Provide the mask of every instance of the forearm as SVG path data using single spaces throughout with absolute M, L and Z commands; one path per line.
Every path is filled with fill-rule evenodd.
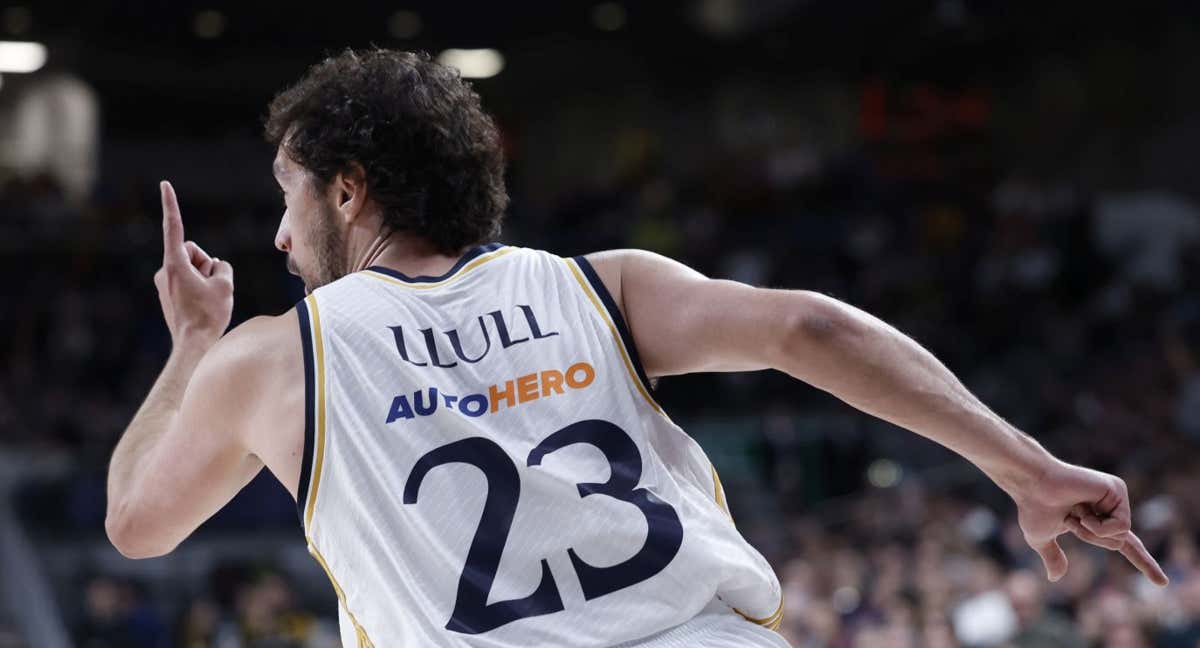
M 789 332 L 779 369 L 833 394 L 854 407 L 933 440 L 967 458 L 1009 493 L 1033 482 L 1054 458 L 1037 442 L 1013 427 L 979 401 L 950 371 L 929 352 L 896 329 L 862 311 L 827 298 L 812 296 L 813 305 Z
M 107 483 L 108 508 L 110 516 L 131 491 L 141 464 L 170 425 L 181 404 L 187 386 L 196 368 L 207 349 L 201 345 L 177 345 L 172 351 L 161 373 L 116 446 L 111 459 Z

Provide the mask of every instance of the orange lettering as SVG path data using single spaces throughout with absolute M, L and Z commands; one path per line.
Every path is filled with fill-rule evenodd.
M 568 386 L 574 389 L 578 389 L 586 387 L 591 384 L 595 376 L 594 368 L 589 364 L 585 362 L 579 362 L 569 367 L 566 373 L 566 382 Z M 576 372 L 582 372 L 583 376 L 581 379 L 576 377 Z
M 505 382 L 505 387 L 503 391 L 497 390 L 497 386 L 493 385 L 489 387 L 489 392 L 490 412 L 494 413 L 498 411 L 499 407 L 499 399 L 504 398 L 507 407 L 512 408 L 515 404 L 513 381 L 510 380 Z
M 537 373 L 519 376 L 516 381 L 519 402 L 522 403 L 539 398 L 537 380 Z
M 556 370 L 541 371 L 542 397 L 550 396 L 552 392 L 560 394 L 565 393 L 562 386 L 563 378 L 562 373 Z

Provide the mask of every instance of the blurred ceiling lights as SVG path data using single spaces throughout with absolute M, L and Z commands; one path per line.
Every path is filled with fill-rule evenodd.
M 464 78 L 487 78 L 492 77 L 499 73 L 504 67 L 504 58 L 496 49 L 447 49 L 440 53 L 437 58 L 438 62 L 458 69 Z
M 597 29 L 610 32 L 619 30 L 625 26 L 627 15 L 625 9 L 621 4 L 614 2 L 606 2 L 598 4 L 593 8 L 591 16 L 593 24 Z
M 903 476 L 903 471 L 900 465 L 893 460 L 884 458 L 876 460 L 869 465 L 867 473 L 868 481 L 874 486 L 878 488 L 890 488 L 896 486 L 901 480 Z
M 204 10 L 196 13 L 193 23 L 193 30 L 196 36 L 203 39 L 214 39 L 220 37 L 226 29 L 228 20 L 224 14 L 215 10 Z
M 6 33 L 17 36 L 23 35 L 29 32 L 32 27 L 33 21 L 32 13 L 27 7 L 19 6 L 12 6 L 4 9 L 0 16 L 0 23 Z
M 772 22 L 796 7 L 811 2 L 811 0 L 694 0 L 690 13 L 691 21 L 699 30 L 719 39 L 731 39 L 738 38 L 770 26 Z
M 388 21 L 388 29 L 390 34 L 395 38 L 403 40 L 411 39 L 419 35 L 423 26 L 421 18 L 419 14 L 413 11 L 405 10 L 400 10 L 392 14 Z
M 0 41 L 0 72 L 27 73 L 33 72 L 39 69 L 45 64 L 47 57 L 47 49 L 43 44 L 34 42 L 12 41 Z

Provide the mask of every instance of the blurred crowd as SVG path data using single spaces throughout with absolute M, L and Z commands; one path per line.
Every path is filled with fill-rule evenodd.
M 997 646 L 1017 648 L 1195 648 L 1200 642 L 1200 576 L 1194 522 L 1200 479 L 1194 470 L 1166 475 L 1164 491 L 1142 501 L 1136 526 L 1172 580 L 1168 589 L 1157 588 L 1127 564 L 1122 556 L 1064 537 L 1060 539 L 1071 562 L 1066 576 L 1056 584 L 1048 582 L 1039 558 L 1026 545 L 1013 516 L 915 483 L 856 499 L 851 523 L 833 529 L 816 519 L 793 520 L 788 527 L 795 544 L 794 554 L 780 565 L 787 612 L 782 632 L 799 648 L 952 648 L 958 646 Z M 1131 487 L 1156 493 L 1151 480 L 1135 477 Z
M 86 580 L 81 592 L 81 608 L 74 634 L 80 647 L 173 646 L 180 648 L 238 648 L 246 645 L 272 648 L 336 646 L 338 641 L 336 621 L 328 615 L 321 616 L 300 602 L 286 576 L 271 567 L 248 564 L 222 564 L 213 568 L 205 588 L 191 596 L 177 609 L 156 602 L 143 585 L 133 580 L 105 574 L 95 575 Z
M 923 469 L 947 458 L 921 440 L 881 448 L 862 416 L 851 439 L 838 437 L 846 406 L 775 373 L 665 379 L 658 386 L 659 399 L 683 423 L 718 416 L 754 421 L 751 463 L 763 490 L 774 493 L 769 511 L 730 494 L 735 515 L 774 564 L 785 586 L 784 632 L 797 648 L 1005 646 L 1017 647 L 1194 648 L 1200 644 L 1200 564 L 1197 547 L 1200 513 L 1200 215 L 1194 197 L 1146 181 L 1133 186 L 1104 185 L 993 158 L 993 108 L 985 94 L 868 87 L 844 108 L 861 116 L 853 147 L 821 148 L 794 138 L 714 148 L 700 164 L 676 164 L 655 132 L 631 129 L 607 177 L 562 187 L 551 197 L 526 195 L 520 152 L 513 153 L 513 206 L 503 241 L 570 254 L 624 246 L 657 250 L 713 275 L 754 284 L 823 291 L 879 315 L 930 348 L 993 408 L 1066 460 L 1119 474 L 1129 483 L 1139 532 L 1173 579 L 1168 589 L 1155 589 L 1116 557 L 1065 539 L 1072 568 L 1060 583 L 1048 584 L 1037 558 L 1023 545 L 1011 505 L 973 477 L 945 485 L 923 477 Z M 110 450 L 158 372 L 169 346 L 151 279 L 159 257 L 156 187 L 104 185 L 88 203 L 72 202 L 48 177 L 8 180 L 0 190 L 0 271 L 10 278 L 0 289 L 10 308 L 0 309 L 0 423 L 6 445 L 68 456 L 76 465 L 69 479 L 28 484 L 17 500 L 24 517 L 41 537 L 102 534 L 104 469 Z M 127 574 L 97 573 L 60 588 L 79 646 L 321 646 L 336 643 L 328 602 L 300 600 L 278 566 L 216 566 L 208 579 L 163 601 Z M 237 321 L 254 314 L 281 312 L 302 295 L 270 245 L 280 208 L 265 198 L 233 202 L 190 200 L 181 188 L 187 234 L 236 266 Z M 236 533 L 297 524 L 291 503 L 276 485 L 260 479 L 213 522 L 210 529 Z M 906 469 L 898 483 L 870 484 L 867 469 L 883 456 Z M 797 474 L 814 463 L 824 470 L 819 485 Z

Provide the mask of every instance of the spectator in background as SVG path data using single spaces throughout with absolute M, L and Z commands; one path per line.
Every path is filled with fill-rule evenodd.
M 1200 569 L 1195 569 L 1181 582 L 1176 585 L 1178 591 L 1179 615 L 1177 619 L 1167 625 L 1160 635 L 1156 644 L 1156 648 L 1195 648 L 1200 645 Z
M 8 625 L 0 624 L 0 648 L 25 648 L 23 642 L 16 633 Z
M 175 646 L 182 648 L 338 648 L 339 642 L 335 625 L 299 603 L 289 580 L 273 567 L 234 562 L 218 564 L 209 575 L 208 592 L 194 598 L 188 603 L 176 625 Z
M 1097 247 L 1110 257 L 1121 268 L 1123 280 L 1130 285 L 1141 285 L 1162 291 L 1177 289 L 1182 282 L 1183 252 L 1200 240 L 1200 209 L 1185 198 L 1165 192 L 1143 192 L 1139 193 L 1100 196 L 1095 214 L 1094 229 Z
M 98 576 L 89 580 L 85 586 L 83 618 L 80 626 L 75 633 L 75 641 L 82 648 L 164 648 L 167 644 L 167 635 L 165 627 L 157 612 L 137 586 L 129 582 L 105 576 Z
M 1086 643 L 1076 630 L 1068 618 L 1046 608 L 1045 603 L 1044 579 L 1028 570 L 1018 570 L 1009 575 L 1005 584 L 1005 589 L 1018 621 L 1018 632 L 1012 641 L 1013 648 L 1086 648 Z
M 294 594 L 290 585 L 280 573 L 271 569 L 256 571 L 236 590 L 232 622 L 220 625 L 216 634 L 216 645 L 220 648 L 325 648 L 339 645 L 335 630 L 323 623 L 311 612 L 296 605 Z
M 214 602 L 206 598 L 200 598 L 192 601 L 178 627 L 178 638 L 175 644 L 180 648 L 208 648 L 216 645 L 216 637 L 221 619 L 221 610 Z

